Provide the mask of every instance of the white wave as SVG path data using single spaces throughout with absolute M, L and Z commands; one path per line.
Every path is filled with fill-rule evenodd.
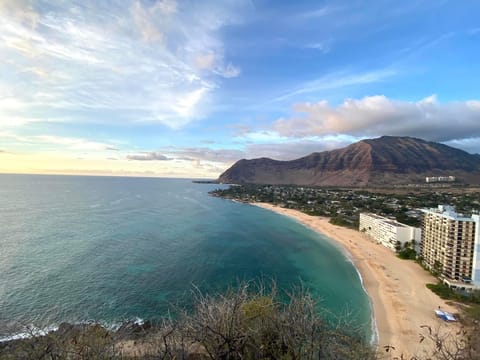
M 0 338 L 0 342 L 4 342 L 16 340 L 25 339 L 38 336 L 44 336 L 53 331 L 57 331 L 58 330 L 58 326 L 54 325 L 44 328 L 38 328 L 32 325 L 30 325 L 26 327 L 26 331 L 14 334 L 4 337 Z
M 23 339 L 26 339 L 39 336 L 44 336 L 59 329 L 59 326 L 55 325 L 51 325 L 44 328 L 39 328 L 33 325 L 28 325 L 23 332 L 16 333 L 8 336 L 0 337 L 0 343 L 5 342 Z M 129 322 L 133 322 L 133 324 L 141 326 L 144 325 L 145 321 L 143 318 L 136 317 L 132 320 L 119 322 L 110 323 L 104 322 L 99 322 L 91 320 L 69 323 L 75 325 L 79 325 L 83 324 L 85 325 L 100 324 L 104 328 L 112 331 L 116 331 L 124 324 Z

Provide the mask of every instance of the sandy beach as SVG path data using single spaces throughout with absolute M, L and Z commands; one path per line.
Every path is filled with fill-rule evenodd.
M 371 300 L 378 333 L 378 346 L 381 351 L 387 345 L 393 346 L 395 350 L 391 349 L 385 358 L 393 358 L 402 354 L 409 356 L 422 354 L 432 348 L 432 343 L 428 341 L 420 342 L 420 333 L 424 332 L 421 325 L 428 325 L 443 332 L 454 332 L 458 329 L 456 324 L 448 324 L 435 317 L 434 310 L 438 308 L 455 313 L 457 310 L 426 288 L 425 283 L 435 283 L 436 279 L 414 262 L 400 259 L 390 250 L 374 242 L 358 231 L 337 226 L 330 224 L 328 218 L 317 217 L 308 215 L 296 210 L 287 209 L 264 203 L 255 203 L 254 205 L 288 216 L 335 241 L 345 251 L 361 274 L 364 286 Z

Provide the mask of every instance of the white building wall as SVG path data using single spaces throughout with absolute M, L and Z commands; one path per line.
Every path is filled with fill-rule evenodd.
M 410 227 L 397 227 L 397 240 L 401 242 L 403 246 L 403 244 L 412 240 L 412 229 L 411 231 Z
M 414 227 L 410 227 L 411 232 L 410 236 L 411 240 L 415 240 L 415 247 L 414 249 L 417 253 L 418 255 L 420 252 L 420 248 L 422 236 L 422 229 L 420 228 Z
M 475 241 L 473 257 L 472 280 L 473 282 L 476 287 L 480 287 L 480 215 L 472 215 L 472 219 L 476 222 L 475 229 Z
M 359 221 L 359 230 L 363 232 L 371 238 L 381 244 L 389 248 L 394 251 L 398 240 L 402 245 L 405 243 L 414 240 L 419 243 L 421 239 L 421 229 L 408 226 L 378 215 L 366 213 L 361 213 Z
M 425 265 L 432 269 L 437 262 L 442 263 L 441 276 L 442 280 L 450 286 L 465 289 L 480 288 L 480 215 L 474 215 L 469 217 L 456 213 L 454 207 L 450 206 L 439 205 L 437 209 L 424 209 L 424 232 L 422 242 L 422 256 Z

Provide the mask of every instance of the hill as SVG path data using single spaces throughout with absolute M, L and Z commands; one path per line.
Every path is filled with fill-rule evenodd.
M 459 183 L 480 184 L 480 156 L 470 154 L 464 151 L 443 144 L 410 137 L 383 136 L 379 138 L 362 140 L 344 148 L 330 151 L 316 152 L 304 157 L 289 161 L 280 161 L 267 158 L 261 158 L 249 160 L 242 159 L 220 175 L 219 182 L 228 183 L 282 184 L 324 186 L 354 186 L 363 187 L 367 186 L 398 185 L 417 183 L 425 183 L 425 177 L 438 176 L 455 176 Z

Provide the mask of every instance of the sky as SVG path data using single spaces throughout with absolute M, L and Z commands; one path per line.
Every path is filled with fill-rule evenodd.
M 449 1 L 443 0 L 319 1 L 215 0 L 86 0 L 80 1 L 0 0 L 0 173 L 30 173 L 215 178 L 239 159 L 262 157 L 289 160 L 314 152 L 339 148 L 360 140 L 384 135 L 409 136 L 440 142 L 474 153 L 480 153 L 480 2 L 476 0 Z

